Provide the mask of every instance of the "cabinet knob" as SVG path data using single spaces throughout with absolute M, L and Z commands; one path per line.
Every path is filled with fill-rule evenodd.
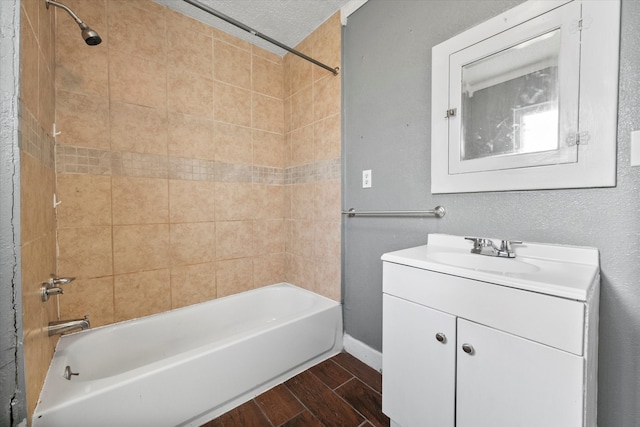
M 474 354 L 474 349 L 472 345 L 466 343 L 462 345 L 462 350 L 466 353 L 470 355 Z
M 435 337 L 437 341 L 444 344 L 446 341 L 446 335 L 443 333 L 440 332 L 435 334 Z

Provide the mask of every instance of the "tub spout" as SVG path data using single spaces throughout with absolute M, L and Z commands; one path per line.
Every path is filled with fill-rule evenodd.
M 85 330 L 90 328 L 90 324 L 88 316 L 84 316 L 84 318 L 82 319 L 67 320 L 63 321 L 50 322 L 48 326 L 48 336 L 63 334 L 67 332 L 73 331 L 77 329 Z

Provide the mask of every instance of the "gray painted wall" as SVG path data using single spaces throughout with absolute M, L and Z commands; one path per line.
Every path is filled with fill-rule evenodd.
M 343 36 L 344 173 L 343 186 L 344 208 L 371 209 L 430 209 L 437 205 L 444 205 L 448 212 L 444 219 L 344 218 L 344 304 L 346 333 L 376 349 L 381 350 L 381 253 L 425 243 L 427 233 L 440 232 L 461 235 L 485 235 L 532 241 L 598 247 L 601 252 L 602 281 L 601 286 L 598 419 L 600 427 L 640 426 L 640 167 L 630 167 L 630 131 L 640 129 L 640 1 L 623 0 L 619 104 L 617 188 L 442 195 L 430 195 L 430 145 L 431 47 L 516 5 L 521 1 L 493 0 L 466 1 L 456 0 L 404 1 L 370 0 L 350 17 Z M 361 189 L 363 169 L 372 169 L 372 189 Z
M 26 421 L 26 403 L 24 377 L 24 361 L 22 343 L 22 301 L 21 297 L 19 256 L 20 240 L 19 206 L 20 200 L 20 162 L 18 140 L 18 97 L 20 13 L 20 0 L 12 1 L 0 1 L 0 386 L 0 426 L 18 425 L 19 421 Z

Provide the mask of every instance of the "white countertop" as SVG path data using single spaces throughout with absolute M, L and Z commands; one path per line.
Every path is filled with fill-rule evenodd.
M 521 245 L 513 245 L 517 257 L 513 259 L 499 258 L 477 254 L 470 254 L 472 242 L 465 240 L 463 236 L 456 236 L 440 234 L 430 234 L 427 245 L 410 248 L 384 254 L 381 259 L 384 261 L 495 284 L 580 301 L 586 301 L 599 282 L 599 254 L 597 249 L 591 248 L 525 242 Z M 501 263 L 519 263 L 529 271 L 499 271 Z M 443 253 L 451 259 L 461 259 L 459 266 L 452 262 L 445 263 L 440 261 Z M 464 260 L 473 257 L 475 269 L 463 264 Z M 486 269 L 481 267 L 485 258 L 488 266 Z M 505 270 L 510 270 L 513 265 L 505 264 Z M 500 239 L 490 239 L 499 245 Z

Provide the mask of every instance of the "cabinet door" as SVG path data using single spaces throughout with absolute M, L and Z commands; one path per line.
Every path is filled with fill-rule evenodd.
M 402 427 L 445 427 L 454 425 L 455 403 L 455 331 L 455 317 L 384 293 L 383 298 L 383 389 L 382 400 L 383 412 Z M 439 341 L 435 334 L 442 334 Z
M 583 359 L 575 355 L 458 318 L 457 369 L 457 427 L 493 427 L 497 426 L 566 427 L 583 426 Z M 472 346 L 466 348 L 469 354 L 462 348 L 466 344 Z

